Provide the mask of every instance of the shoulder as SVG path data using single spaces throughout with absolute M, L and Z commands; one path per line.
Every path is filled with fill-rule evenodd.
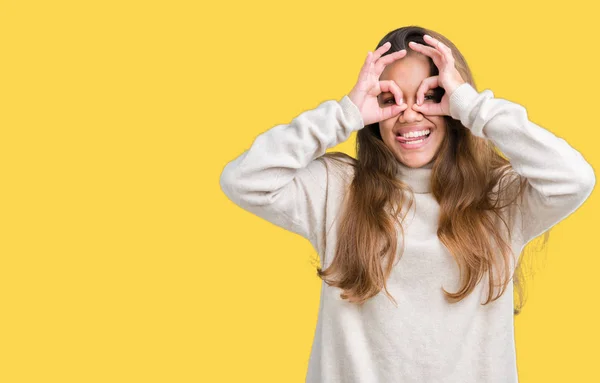
M 331 179 L 339 181 L 343 183 L 350 183 L 354 176 L 357 163 L 356 159 L 342 152 L 331 152 L 325 154 L 317 159 L 322 163 Z
M 338 166 L 339 169 L 349 170 L 354 168 L 357 164 L 357 160 L 349 155 L 345 153 L 341 152 L 328 152 L 321 156 L 316 159 L 323 161 L 328 167 L 333 165 L 334 166 Z

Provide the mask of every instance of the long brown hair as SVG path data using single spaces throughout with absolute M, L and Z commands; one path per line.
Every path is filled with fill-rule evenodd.
M 431 184 L 432 194 L 440 206 L 437 236 L 453 256 L 459 267 L 462 285 L 456 293 L 442 289 L 450 303 L 458 302 L 470 294 L 487 272 L 489 293 L 485 304 L 495 301 L 503 294 L 512 278 L 517 296 L 514 310 L 516 316 L 524 305 L 525 263 L 521 255 L 513 276 L 509 273 L 511 257 L 515 258 L 511 249 L 510 216 L 507 222 L 504 212 L 522 196 L 527 180 L 514 171 L 510 163 L 490 140 L 475 136 L 457 120 L 445 115 L 446 136 L 433 161 Z M 398 227 L 404 235 L 402 224 L 407 212 L 401 216 L 405 204 L 410 211 L 415 198 L 412 189 L 397 177 L 397 160 L 381 138 L 378 122 L 358 130 L 356 144 L 357 160 L 341 152 L 328 152 L 323 156 L 351 166 L 354 173 L 339 220 L 337 244 L 334 257 L 327 269 L 317 268 L 317 275 L 330 285 L 343 289 L 341 297 L 351 302 L 361 304 L 384 289 L 387 296 L 396 304 L 386 287 L 386 281 L 392 270 L 397 251 Z M 453 43 L 437 32 L 417 26 L 406 26 L 390 32 L 379 42 L 376 49 L 389 41 L 392 46 L 384 55 L 404 49 L 410 54 L 418 54 L 407 46 L 410 40 L 427 45 L 422 36 L 427 33 L 452 48 L 456 67 L 463 79 L 475 87 L 474 79 L 465 59 Z M 432 76 L 438 75 L 438 68 L 428 56 Z M 503 276 L 500 284 L 494 284 L 496 274 Z M 500 287 L 499 293 L 494 296 L 495 287 Z M 544 245 L 550 233 L 546 232 L 544 238 Z

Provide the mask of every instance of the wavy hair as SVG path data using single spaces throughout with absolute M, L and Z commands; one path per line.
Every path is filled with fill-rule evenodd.
M 485 304 L 495 301 L 504 293 L 512 278 L 515 287 L 514 316 L 519 314 L 525 302 L 525 257 L 520 257 L 513 273 L 508 272 L 513 254 L 511 247 L 510 217 L 506 214 L 523 193 L 527 180 L 514 171 L 510 163 L 490 140 L 475 136 L 458 120 L 444 115 L 446 130 L 445 138 L 433 161 L 431 184 L 432 193 L 440 207 L 437 236 L 454 258 L 460 270 L 461 287 L 455 292 L 443 291 L 448 301 L 454 304 L 468 296 L 487 272 L 489 293 Z M 341 152 L 328 152 L 323 155 L 338 164 L 350 165 L 353 169 L 353 177 L 340 214 L 335 255 L 327 269 L 317 268 L 317 275 L 329 285 L 342 289 L 341 298 L 360 305 L 384 289 L 387 296 L 397 305 L 387 289 L 386 281 L 392 270 L 396 256 L 398 262 L 404 250 L 404 240 L 401 251 L 397 253 L 398 227 L 404 236 L 402 222 L 415 201 L 412 189 L 397 177 L 397 160 L 382 139 L 377 122 L 366 126 L 357 132 L 356 146 L 357 160 Z M 422 35 L 428 34 L 441 41 L 453 50 L 456 68 L 464 79 L 475 88 L 474 79 L 465 59 L 453 43 L 437 32 L 417 26 L 407 26 L 392 31 L 382 38 L 376 49 L 389 41 L 392 47 L 383 55 L 406 49 L 408 54 L 421 54 L 409 48 L 408 43 L 414 41 L 426 45 Z M 440 72 L 428 56 L 432 77 Z M 543 245 L 547 243 L 549 233 L 545 232 Z M 496 276 L 502 276 L 499 283 L 495 283 Z M 402 215 L 404 205 L 409 209 Z

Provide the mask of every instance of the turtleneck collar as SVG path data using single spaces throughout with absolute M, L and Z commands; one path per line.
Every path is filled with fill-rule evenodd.
M 397 175 L 399 179 L 408 184 L 415 193 L 431 193 L 431 188 L 430 183 L 433 165 L 433 160 L 419 168 L 411 168 L 398 161 L 398 168 Z

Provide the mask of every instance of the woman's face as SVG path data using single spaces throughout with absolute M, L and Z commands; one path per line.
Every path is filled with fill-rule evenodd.
M 412 168 L 422 167 L 432 161 L 437 153 L 446 134 L 446 124 L 443 116 L 424 115 L 412 109 L 412 105 L 416 103 L 417 91 L 422 81 L 431 75 L 427 56 L 418 53 L 406 56 L 386 66 L 380 77 L 380 80 L 393 80 L 400 88 L 407 107 L 403 112 L 391 118 L 379 122 L 379 129 L 382 138 L 387 147 L 391 149 L 396 159 L 405 165 Z M 380 107 L 388 107 L 395 103 L 394 94 L 387 92 L 378 95 Z M 428 131 L 429 135 L 420 142 L 414 142 L 424 137 L 402 138 L 398 135 L 410 132 L 421 132 Z M 424 97 L 424 103 L 431 103 L 441 101 L 434 97 L 434 90 L 428 90 Z

